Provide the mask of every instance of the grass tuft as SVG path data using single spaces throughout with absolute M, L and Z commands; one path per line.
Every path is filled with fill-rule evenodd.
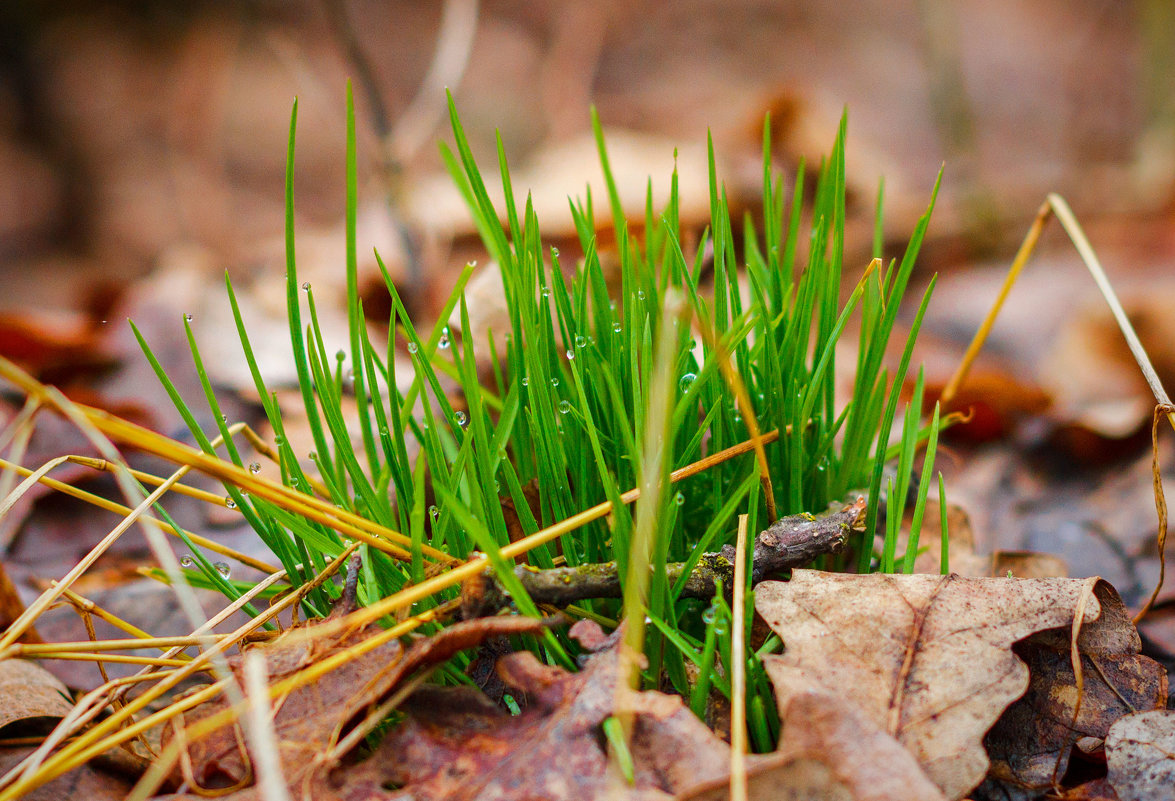
M 355 230 L 357 184 L 354 109 L 348 85 L 346 216 L 347 349 L 329 355 L 322 341 L 312 287 L 300 282 L 294 255 L 293 190 L 297 103 L 291 114 L 286 180 L 287 312 L 299 387 L 316 451 L 297 454 L 287 438 L 281 411 L 257 366 L 231 282 L 225 281 L 243 351 L 275 438 L 274 453 L 287 494 L 261 497 L 226 481 L 227 498 L 267 544 L 295 587 L 305 585 L 356 541 L 362 559 L 357 598 L 391 627 L 400 596 L 419 614 L 458 597 L 453 581 L 422 592 L 448 564 L 484 555 L 521 614 L 542 614 L 513 572 L 520 528 L 526 561 L 536 569 L 616 561 L 626 597 L 583 601 L 572 613 L 611 623 L 625 616 L 650 665 L 637 680 L 649 687 L 668 681 L 704 717 L 712 690 L 731 698 L 732 642 L 750 643 L 750 615 L 734 614 L 721 591 L 710 603 L 680 597 L 685 578 L 670 583 L 664 567 L 734 543 L 742 514 L 754 533 L 779 515 L 819 511 L 857 492 L 868 495 L 867 528 L 830 567 L 912 571 L 917 539 L 896 554 L 908 490 L 918 531 L 933 469 L 940 415 L 921 426 L 922 374 L 902 415 L 898 413 L 913 346 L 934 282 L 921 299 L 896 370 L 885 369 L 884 358 L 938 192 L 938 183 L 900 261 L 882 262 L 878 235 L 873 260 L 843 301 L 845 202 L 844 120 L 810 190 L 803 165 L 789 188 L 771 168 L 769 121 L 764 130 L 762 231 L 748 219 L 733 221 L 709 142 L 710 223 L 697 246 L 687 253 L 679 221 L 677 175 L 669 176 L 668 204 L 657 210 L 649 181 L 644 220 L 630 221 L 621 206 L 598 114 L 592 119 L 616 241 L 617 275 L 609 275 L 600 257 L 592 195 L 569 202 L 583 255 L 573 265 L 545 246 L 531 200 L 516 198 L 500 138 L 498 166 L 506 207 L 495 208 L 450 96 L 454 146 L 440 151 L 500 275 L 510 322 L 502 350 L 471 338 L 464 288 L 474 268 L 465 268 L 431 329 L 417 328 L 378 256 L 391 301 L 386 340 L 374 342 L 358 296 Z M 779 732 L 761 656 L 780 647 L 774 638 L 745 656 L 745 721 L 753 748 L 770 749 Z M 836 402 L 837 347 L 853 318 L 860 328 L 851 399 Z M 562 634 L 549 631 L 523 644 L 550 662 L 574 667 L 577 646 Z M 190 540 L 198 568 L 190 578 L 235 598 L 248 592 L 248 582 L 226 580 Z M 205 454 L 216 455 L 211 442 L 140 336 L 141 345 Z M 341 591 L 337 581 L 325 581 L 304 593 L 303 613 L 324 616 Z M 189 326 L 193 362 L 214 420 L 222 418 Z M 673 483 L 672 472 L 751 440 L 751 445 Z M 246 463 L 224 422 L 217 425 L 226 458 L 240 468 Z M 435 680 L 462 682 L 468 656 L 457 655 Z M 345 419 L 342 399 L 354 396 L 358 420 Z M 411 356 L 411 376 L 398 375 L 401 349 Z M 917 453 L 924 446 L 920 480 L 915 481 Z M 627 506 L 640 487 L 636 516 Z M 875 231 L 882 230 L 880 191 Z M 455 315 L 463 336 L 447 327 Z

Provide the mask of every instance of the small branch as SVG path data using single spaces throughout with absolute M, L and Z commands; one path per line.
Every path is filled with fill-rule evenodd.
M 757 583 L 783 570 L 802 566 L 821 555 L 835 553 L 843 547 L 851 530 L 860 528 L 865 518 L 866 500 L 860 496 L 854 503 L 840 510 L 817 517 L 807 514 L 791 515 L 777 521 L 755 538 L 752 566 L 752 584 Z M 621 586 L 615 562 L 601 563 L 539 570 L 527 565 L 518 565 L 514 571 L 535 603 L 563 606 L 586 599 L 621 597 Z M 720 551 L 702 554 L 685 583 L 680 597 L 709 598 L 714 595 L 717 581 L 721 581 L 724 587 L 732 587 L 736 548 L 727 544 Z M 510 603 L 509 597 L 490 570 L 462 588 L 462 615 L 467 618 L 491 614 Z M 673 563 L 666 566 L 669 583 L 675 583 L 681 576 L 686 563 Z

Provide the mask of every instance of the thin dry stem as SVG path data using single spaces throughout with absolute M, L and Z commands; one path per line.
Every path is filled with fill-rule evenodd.
M 746 570 L 747 542 L 747 514 L 739 515 L 732 600 L 733 610 L 731 656 L 731 756 L 730 781 L 731 801 L 747 801 L 747 781 L 745 759 L 747 747 L 746 712 L 745 708 L 746 692 L 745 596 L 747 580 Z

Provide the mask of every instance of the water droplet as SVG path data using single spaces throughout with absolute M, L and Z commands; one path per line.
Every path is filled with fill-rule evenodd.
M 195 566 L 195 561 L 190 554 L 184 554 L 180 559 L 180 565 L 188 568 Z
M 551 249 L 551 253 L 553 257 L 558 257 L 560 254 L 559 248 L 553 247 Z
M 642 300 L 644 300 L 646 296 L 644 291 L 642 290 L 638 290 L 637 296 L 638 300 L 644 301 Z
M 701 619 L 704 624 L 708 625 L 714 622 L 717 613 L 717 609 L 714 605 L 710 605 L 701 615 Z
M 218 561 L 213 565 L 217 572 L 224 578 L 228 578 L 231 572 L 231 568 L 226 562 Z
M 250 464 L 248 469 L 250 473 L 255 474 L 259 473 L 261 469 L 261 464 L 255 461 Z
M 456 411 L 454 416 L 456 421 L 458 425 L 463 427 L 467 424 L 468 420 L 466 413 L 462 411 Z
M 225 506 L 229 509 L 236 509 L 237 505 L 231 496 L 227 496 L 224 500 Z
M 696 375 L 693 373 L 685 373 L 681 378 L 679 382 L 679 389 L 682 393 L 686 392 L 696 379 Z
M 290 477 L 290 487 L 299 487 L 299 479 L 295 476 Z
M 428 509 L 430 520 L 435 524 L 439 516 L 439 508 L 435 505 L 430 505 Z
M 344 349 L 339 349 L 336 353 L 336 360 L 340 362 L 344 361 L 346 357 L 346 353 Z
M 576 335 L 575 340 L 575 346 L 578 348 L 584 348 L 587 344 L 586 338 L 582 335 Z
M 526 387 L 529 383 L 529 377 L 526 376 L 522 377 L 521 382 L 522 386 Z
M 716 621 L 713 627 L 714 634 L 720 637 L 726 634 L 728 629 L 728 625 L 726 619 L 721 619 Z
M 566 358 L 569 360 L 574 360 L 575 356 L 573 350 L 569 349 L 566 352 Z
M 185 321 L 190 322 L 193 320 L 193 315 L 190 313 L 185 313 L 184 316 Z
M 545 298 L 549 298 L 551 293 L 550 288 L 546 286 L 544 286 L 541 291 L 541 295 Z
M 450 345 L 450 336 L 448 327 L 442 328 L 442 331 L 438 343 L 438 347 L 442 349 L 447 349 Z
M 558 407 L 560 414 L 566 414 L 571 410 L 571 406 L 568 400 L 564 399 L 559 402 Z
M 415 342 L 408 342 L 407 349 L 410 354 L 414 354 L 417 353 L 418 347 Z
M 385 437 L 389 436 L 389 429 L 385 426 L 380 428 L 380 433 L 381 437 Z
M 276 435 L 274 440 L 276 445 L 282 445 L 286 442 L 284 436 L 280 435 Z
M 311 461 L 317 461 L 318 457 L 316 451 L 313 451 L 309 452 L 308 457 Z
M 309 281 L 304 281 L 301 285 L 302 290 L 307 292 L 311 289 L 311 285 Z
M 560 382 L 558 377 L 553 377 L 549 380 L 552 387 L 559 387 Z
M 612 327 L 613 332 L 617 334 L 621 333 L 622 329 L 621 323 L 615 322 Z
M 681 506 L 684 504 L 685 500 L 684 496 L 681 492 L 677 492 L 674 497 L 674 501 L 677 506 Z
M 104 325 L 107 324 L 107 320 L 104 319 L 100 322 Z
M 478 263 L 477 260 L 471 260 L 467 262 L 467 266 L 472 268 L 477 266 Z

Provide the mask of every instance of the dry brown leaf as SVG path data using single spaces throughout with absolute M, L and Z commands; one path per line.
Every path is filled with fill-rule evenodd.
M 747 777 L 747 801 L 810 801 L 815 798 L 821 801 L 857 801 L 849 787 L 839 780 L 830 761 L 817 755 L 803 756 L 780 752 L 748 766 Z M 676 797 L 675 801 L 727 801 L 730 797 L 729 779 L 722 777 Z
M 126 779 L 98 769 L 99 759 L 80 766 L 22 796 L 22 801 L 57 801 L 81 799 L 88 801 L 117 801 L 124 800 L 132 787 Z M 0 775 L 7 773 L 34 751 L 34 747 L 0 748 Z
M 1163 709 L 1141 712 L 1123 717 L 1112 726 L 1106 739 L 1106 750 L 1108 766 L 1108 781 L 1122 801 L 1154 801 L 1171 798 L 1175 787 L 1175 711 Z
M 1015 651 L 1027 664 L 1032 675 L 1028 692 L 1005 712 L 984 739 L 992 764 L 985 788 L 1000 787 L 996 797 L 1036 797 L 1059 782 L 1067 770 L 1072 746 L 1082 737 L 1105 739 L 1113 723 L 1130 712 L 1165 707 L 1167 695 L 1167 673 L 1160 664 L 1140 654 L 1141 641 L 1120 598 L 1110 585 L 1099 581 L 1093 590 L 1103 610 L 1098 619 L 1082 627 L 1077 643 L 1083 665 L 1080 691 L 1072 668 L 1069 633 L 1043 632 L 1017 644 Z
M 409 718 L 386 737 L 377 754 L 352 771 L 357 781 L 398 786 L 415 798 L 441 801 L 537 798 L 548 799 L 668 799 L 671 794 L 707 781 L 723 781 L 729 774 L 729 748 L 692 714 L 678 697 L 651 691 L 629 694 L 628 705 L 636 720 L 630 748 L 635 766 L 635 784 L 619 785 L 611 774 L 601 726 L 616 710 L 618 663 L 615 634 L 605 639 L 596 624 L 583 620 L 572 629 L 585 647 L 597 649 L 579 674 L 541 664 L 528 652 L 515 653 L 499 661 L 499 676 L 526 705 L 522 714 L 513 717 L 470 688 L 425 688 L 413 695 L 402 708 Z
M 354 658 L 316 680 L 295 689 L 284 696 L 273 718 L 284 774 L 292 788 L 321 779 L 318 760 L 334 732 L 370 704 L 382 698 L 416 670 L 446 660 L 458 651 L 475 646 L 488 637 L 536 632 L 544 622 L 522 617 L 495 617 L 455 624 L 405 650 L 395 639 Z M 222 727 L 186 748 L 192 776 L 198 786 L 206 788 L 228 788 L 248 780 L 252 772 L 242 757 L 243 734 L 235 724 Z M 271 683 L 292 676 L 310 664 L 347 649 L 382 631 L 378 628 L 326 638 L 305 637 L 305 630 L 296 630 L 264 648 Z M 185 722 L 190 723 L 226 709 L 224 698 L 197 707 Z M 234 672 L 239 674 L 243 663 L 239 656 L 229 661 Z M 178 768 L 172 778 L 178 782 L 183 778 Z
M 66 686 L 46 670 L 33 662 L 21 659 L 7 659 L 0 662 L 0 729 L 16 722 L 39 718 L 61 718 L 73 708 Z
M 848 788 L 853 801 L 886 801 L 897 797 L 912 801 L 943 801 L 944 795 L 927 776 L 912 755 L 893 737 L 837 693 L 827 689 L 806 675 L 803 669 L 788 666 L 785 657 L 770 656 L 764 658 L 765 667 L 774 686 L 782 727 L 778 751 L 799 753 L 811 758 L 823 758 L 837 781 Z
M 980 741 L 1001 712 L 1028 688 L 1028 668 L 1012 653 L 1011 644 L 1038 631 L 1070 625 L 1083 595 L 1092 589 L 1092 581 L 1065 579 L 970 579 L 957 576 L 845 575 L 796 570 L 790 582 L 763 582 L 756 590 L 756 609 L 786 643 L 781 664 L 800 668 L 824 686 L 839 693 L 873 723 L 896 738 L 913 755 L 929 778 L 951 799 L 960 798 L 981 782 L 989 763 Z M 1100 603 L 1090 597 L 1082 619 L 1090 622 L 1101 613 Z

